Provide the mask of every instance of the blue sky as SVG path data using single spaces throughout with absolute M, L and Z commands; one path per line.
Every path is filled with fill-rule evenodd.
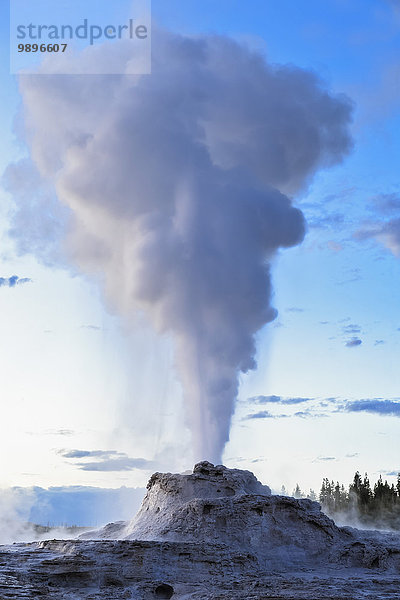
M 385 223 L 400 215 L 393 207 L 400 198 L 398 159 L 400 152 L 400 116 L 398 92 L 400 73 L 400 9 L 393 0 L 334 0 L 298 2 L 294 0 L 201 0 L 152 0 L 153 22 L 176 32 L 194 35 L 216 33 L 231 36 L 261 53 L 272 63 L 291 63 L 317 72 L 335 92 L 343 92 L 354 101 L 353 151 L 340 165 L 318 172 L 308 188 L 293 198 L 307 219 L 307 235 L 302 245 L 281 251 L 273 264 L 274 306 L 280 311 L 277 319 L 257 334 L 258 370 L 242 376 L 238 404 L 224 458 L 226 465 L 249 468 L 276 490 L 284 483 L 291 490 L 297 481 L 305 488 L 318 488 L 323 476 L 348 482 L 357 468 L 373 477 L 399 470 L 398 443 L 400 428 L 398 363 L 400 346 L 400 261 L 395 244 L 382 234 Z M 2 390 L 1 451 L 9 457 L 0 482 L 3 487 L 90 485 L 108 488 L 144 485 L 151 470 L 190 468 L 190 436 L 184 425 L 181 388 L 174 371 L 171 339 L 158 337 L 140 317 L 130 326 L 108 311 L 95 281 L 72 270 L 42 264 L 29 252 L 19 256 L 14 240 L 8 234 L 13 198 L 1 190 L 1 231 L 0 278 L 15 275 L 33 280 L 16 286 L 0 285 L 0 314 Z M 1 0 L 0 38 L 2 59 L 0 69 L 2 95 L 0 155 L 0 170 L 29 151 L 15 134 L 21 123 L 15 120 L 21 101 L 16 78 L 8 74 L 8 3 Z M 114 470 L 84 468 L 90 457 L 68 458 L 68 450 L 113 453 L 94 456 L 95 463 L 118 459 Z M 391 412 L 384 408 L 384 401 L 392 401 Z M 135 468 L 137 458 L 148 461 Z M 366 401 L 356 409 L 352 401 Z M 281 400 L 268 401 L 273 394 Z

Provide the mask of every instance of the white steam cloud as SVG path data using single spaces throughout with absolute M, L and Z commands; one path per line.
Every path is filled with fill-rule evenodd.
M 271 304 L 270 261 L 279 248 L 300 244 L 305 232 L 304 217 L 285 194 L 294 194 L 306 186 L 317 169 L 339 162 L 351 147 L 348 127 L 352 108 L 347 98 L 330 94 L 314 74 L 291 66 L 279 67 L 268 65 L 263 58 L 227 38 L 215 36 L 192 38 L 156 31 L 153 37 L 153 68 L 151 76 L 25 76 L 21 78 L 26 133 L 34 162 L 46 186 L 53 182 L 59 201 L 71 211 L 64 238 L 69 255 L 84 272 L 101 276 L 108 303 L 126 317 L 138 310 L 145 311 L 158 331 L 174 333 L 177 369 L 184 389 L 187 422 L 193 434 L 194 458 L 219 462 L 228 434 L 238 388 L 238 374 L 256 368 L 254 334 L 277 315 Z M 41 218 L 35 225 L 53 233 L 57 230 L 51 202 L 40 198 Z M 27 168 L 26 162 L 9 168 L 9 181 L 21 181 Z M 26 240 L 28 225 L 24 218 L 26 194 L 15 217 Z M 130 59 L 130 45 L 121 42 L 118 59 L 122 69 Z M 40 239 L 39 253 L 43 258 L 43 241 L 36 231 L 31 240 Z

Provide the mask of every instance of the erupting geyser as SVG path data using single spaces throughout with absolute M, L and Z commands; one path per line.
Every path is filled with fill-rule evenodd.
M 26 242 L 43 255 L 43 239 L 60 236 L 60 209 L 52 199 L 40 194 L 26 202 L 26 190 L 16 189 L 36 168 L 46 186 L 54 185 L 59 202 L 68 208 L 62 235 L 70 256 L 84 272 L 102 276 L 107 301 L 127 318 L 136 310 L 145 311 L 158 331 L 174 333 L 177 369 L 184 389 L 187 421 L 193 435 L 194 457 L 220 463 L 238 391 L 238 375 L 256 367 L 254 334 L 277 315 L 271 304 L 270 261 L 279 249 L 292 246 L 302 241 L 305 230 L 304 217 L 288 198 L 306 186 L 316 169 L 338 163 L 351 147 L 348 126 L 352 109 L 347 98 L 330 94 L 314 74 L 291 66 L 270 66 L 262 56 L 227 38 L 216 36 L 190 38 L 155 30 L 153 37 L 153 75 L 134 76 L 23 76 L 20 81 L 27 135 L 35 166 L 23 162 L 8 168 L 8 181 L 20 203 L 15 218 L 19 223 L 27 212 L 36 214 L 33 222 L 21 229 Z M 131 55 L 130 43 L 120 42 L 118 58 L 122 73 Z M 73 60 L 90 61 L 90 50 Z

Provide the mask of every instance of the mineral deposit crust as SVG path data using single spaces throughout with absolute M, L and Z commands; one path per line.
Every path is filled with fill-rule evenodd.
M 0 557 L 0 600 L 26 598 L 61 600 L 101 600 L 171 598 L 175 600 L 260 600 L 264 599 L 285 600 L 360 600 L 400 600 L 400 537 L 398 533 L 363 531 L 339 527 L 323 512 L 317 502 L 273 495 L 268 487 L 261 484 L 251 472 L 202 462 L 194 466 L 192 474 L 155 473 L 150 479 L 142 505 L 137 515 L 129 522 L 112 523 L 99 530 L 82 535 L 79 540 L 56 540 L 2 547 Z

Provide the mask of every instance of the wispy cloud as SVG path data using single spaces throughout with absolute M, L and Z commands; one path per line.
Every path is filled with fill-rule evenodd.
M 104 451 L 100 450 L 90 451 L 74 449 L 70 450 L 63 450 L 65 449 L 59 451 L 59 454 L 65 458 L 72 459 L 78 459 L 91 457 L 92 458 L 97 457 L 102 458 L 106 457 L 108 458 L 113 455 L 119 455 L 118 451 Z
M 384 215 L 391 215 L 394 213 L 400 213 L 400 195 L 396 193 L 383 193 L 375 196 L 371 199 L 370 204 L 374 211 L 378 212 Z M 400 1 L 399 3 L 398 3 L 400 8 Z
M 305 410 L 296 412 L 293 416 L 304 419 L 311 418 L 318 418 L 324 417 L 328 416 L 324 413 L 319 412 L 315 412 L 315 409 L 307 409 Z
M 343 244 L 341 243 L 339 243 L 334 240 L 329 240 L 327 243 L 327 247 L 332 251 L 336 253 L 341 252 L 344 248 Z
M 344 214 L 338 212 L 325 215 L 316 215 L 313 217 L 309 218 L 308 223 L 311 228 L 322 229 L 327 229 L 336 228 L 345 224 L 345 218 Z
M 324 462 L 335 461 L 336 459 L 336 457 L 328 456 L 318 456 L 312 461 L 315 462 Z
M 100 461 L 83 463 L 77 463 L 78 468 L 84 471 L 98 471 L 105 472 L 128 471 L 137 469 L 142 470 L 148 470 L 153 468 L 153 464 L 152 462 L 142 458 L 131 458 L 127 456 L 120 456 L 120 457 L 108 459 L 101 459 Z
M 400 417 L 400 401 L 384 399 L 386 400 L 376 399 L 365 399 L 346 403 L 345 408 L 346 412 L 364 412 L 382 415 Z
M 348 347 L 357 347 L 361 345 L 362 344 L 362 340 L 360 338 L 356 337 L 352 337 L 351 339 L 346 341 L 345 346 Z
M 260 411 L 256 413 L 252 413 L 247 415 L 245 418 L 246 420 L 259 419 L 269 419 L 286 418 L 290 416 L 286 414 L 278 414 L 280 415 L 273 414 L 266 410 L 262 411 Z
M 370 207 L 374 215 L 367 221 L 355 232 L 354 237 L 357 240 L 362 241 L 370 239 L 374 239 L 381 243 L 391 251 L 395 256 L 400 256 L 400 195 L 397 193 L 384 193 L 374 196 L 370 201 Z
M 273 395 L 257 395 L 259 396 L 250 397 L 248 398 L 248 402 L 255 404 L 279 403 L 281 402 L 281 396 Z
M 352 323 L 347 325 L 342 328 L 343 333 L 348 334 L 356 334 L 361 332 L 361 327 L 357 324 Z
M 367 224 L 354 234 L 354 238 L 360 241 L 364 241 L 370 239 L 374 239 L 383 244 L 387 248 L 396 256 L 400 256 L 400 217 L 395 217 L 395 218 L 384 220 L 380 222 Z
M 337 282 L 337 285 L 341 285 L 339 286 L 345 285 L 359 281 L 361 278 L 361 276 L 359 275 L 355 275 Z
M 26 278 L 19 278 L 18 276 L 14 275 L 8 278 L 0 277 L 0 287 L 7 287 L 12 288 L 17 286 L 20 285 L 32 282 L 33 281 L 29 278 L 25 277 Z
M 134 458 L 130 457 L 125 453 L 112 450 L 107 451 L 101 450 L 95 450 L 63 449 L 58 451 L 59 455 L 66 459 L 72 460 L 95 459 L 90 461 L 76 462 L 75 464 L 80 470 L 89 471 L 100 471 L 104 472 L 119 471 L 128 471 L 136 469 L 145 470 L 152 469 L 154 465 L 153 461 L 142 458 Z
M 309 402 L 313 400 L 313 398 L 303 397 L 283 397 L 275 395 L 261 395 L 248 398 L 248 402 L 252 404 L 256 404 L 258 405 L 271 403 L 275 403 L 285 405 L 292 405 L 304 403 Z
M 64 428 L 66 429 L 51 429 L 32 431 L 26 431 L 26 434 L 34 436 L 41 436 L 45 435 L 56 436 L 71 436 L 75 434 L 75 430 L 68 429 Z
M 260 406 L 269 404 L 276 405 L 281 405 L 289 407 L 309 403 L 315 400 L 314 398 L 304 397 L 283 397 L 275 395 L 259 395 L 247 399 L 246 403 L 250 405 Z M 243 420 L 262 419 L 273 419 L 297 417 L 302 419 L 326 416 L 323 414 L 310 407 L 294 413 L 284 414 L 276 414 L 267 410 L 263 410 L 253 413 L 249 413 Z
M 288 398 L 284 398 L 282 402 L 282 404 L 289 405 L 305 403 L 310 402 L 315 399 L 306 397 L 307 398 L 301 397 L 290 397 Z
M 282 398 L 279 396 L 257 396 L 248 399 L 248 402 L 257 406 L 270 403 L 275 406 L 283 404 L 287 406 L 300 404 L 301 402 L 310 403 L 296 412 L 289 412 L 285 414 L 276 414 L 267 410 L 260 410 L 256 412 L 247 414 L 242 420 L 293 418 L 309 419 L 314 418 L 326 418 L 339 413 L 343 414 L 348 413 L 373 413 L 385 416 L 400 417 L 400 398 L 382 399 L 384 398 L 366 398 L 358 400 L 352 400 L 335 397 L 329 397 L 324 399 L 302 398 Z M 345 457 L 350 458 L 357 456 L 357 454 L 350 454 Z

